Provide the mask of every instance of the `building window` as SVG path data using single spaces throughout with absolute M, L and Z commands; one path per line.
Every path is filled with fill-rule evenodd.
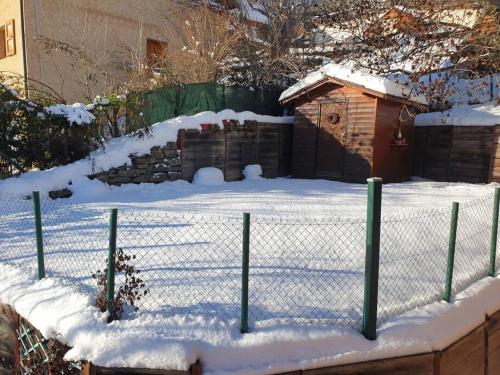
M 147 39 L 147 63 L 150 68 L 155 69 L 160 68 L 162 63 L 165 61 L 166 57 L 167 48 L 167 44 L 168 43 L 150 39 Z

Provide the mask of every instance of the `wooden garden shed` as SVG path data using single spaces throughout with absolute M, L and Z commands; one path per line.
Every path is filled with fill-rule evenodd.
M 407 180 L 412 174 L 412 153 L 414 128 L 413 115 L 418 105 L 426 105 L 425 99 L 418 96 L 411 96 L 406 93 L 406 87 L 384 78 L 361 72 L 354 71 L 344 66 L 336 64 L 328 64 L 288 89 L 280 97 L 280 103 L 294 106 L 295 110 L 292 169 L 292 176 L 296 178 L 320 178 L 354 182 L 365 182 L 368 177 L 382 177 L 385 182 L 395 182 Z

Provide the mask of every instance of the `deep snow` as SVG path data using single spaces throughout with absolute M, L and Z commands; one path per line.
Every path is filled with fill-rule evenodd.
M 436 126 L 443 125 L 466 126 L 491 126 L 500 125 L 500 105 L 495 101 L 477 105 L 455 105 L 449 110 L 442 112 L 434 112 L 418 114 L 415 119 L 415 126 Z
M 34 272 L 27 272 L 11 266 L 0 264 L 0 301 L 11 305 L 47 337 L 54 337 L 73 347 L 66 355 L 67 360 L 87 359 L 100 366 L 145 367 L 185 370 L 197 359 L 201 360 L 205 374 L 234 375 L 270 374 L 280 372 L 321 367 L 428 352 L 442 349 L 484 321 L 485 314 L 491 314 L 500 309 L 500 281 L 498 277 L 481 280 L 456 296 L 453 303 L 437 302 L 404 314 L 387 322 L 379 329 L 377 341 L 368 341 L 359 333 L 349 328 L 323 327 L 301 327 L 283 326 L 264 329 L 244 335 L 240 335 L 237 323 L 188 315 L 159 316 L 155 315 L 143 315 L 133 320 L 116 321 L 110 324 L 105 324 L 105 315 L 91 305 L 94 297 L 55 277 L 36 282 Z
M 6 193 L 10 192 L 28 195 L 34 190 L 39 190 L 43 195 L 52 190 L 70 188 L 74 191 L 85 192 L 90 190 L 97 195 L 105 192 L 104 185 L 100 183 L 94 184 L 85 176 L 101 171 L 131 163 L 129 156 L 131 154 L 141 155 L 149 153 L 151 148 L 158 145 L 163 146 L 168 142 L 176 142 L 179 129 L 200 129 L 200 124 L 217 124 L 222 127 L 224 120 L 237 120 L 242 126 L 246 120 L 267 123 L 274 123 L 293 124 L 293 117 L 276 117 L 256 114 L 251 112 L 235 112 L 231 110 L 224 110 L 217 113 L 211 112 L 202 112 L 192 116 L 181 116 L 151 125 L 151 132 L 146 136 L 140 137 L 128 135 L 112 139 L 101 148 L 91 153 L 88 158 L 80 160 L 70 164 L 41 171 L 35 170 L 22 174 L 21 176 L 0 181 L 0 193 Z
M 375 342 L 366 341 L 359 332 L 362 312 L 365 244 L 366 186 L 321 180 L 259 179 L 205 186 L 184 182 L 113 187 L 85 179 L 72 185 L 75 195 L 67 200 L 42 200 L 45 258 L 48 279 L 35 283 L 32 270 L 36 264 L 31 201 L 18 198 L 20 193 L 48 185 L 41 177 L 32 179 L 27 187 L 24 178 L 7 180 L 10 193 L 0 192 L 0 300 L 12 304 L 48 337 L 54 335 L 75 348 L 67 354 L 69 359 L 88 359 L 99 365 L 185 369 L 199 357 L 207 374 L 263 374 L 302 368 L 318 367 L 440 349 L 481 322 L 485 313 L 499 308 L 499 279 L 482 281 L 457 297 L 458 303 L 453 305 L 437 302 L 421 309 L 411 310 L 440 299 L 444 282 L 451 201 L 461 201 L 453 295 L 486 275 L 491 225 L 492 192 L 495 186 L 423 181 L 384 185 L 379 302 L 379 339 Z M 96 284 L 90 275 L 106 265 L 109 207 L 118 207 L 118 246 L 137 257 L 134 261 L 151 293 L 139 303 L 139 314 L 126 314 L 125 320 L 106 325 L 105 316 L 92 307 Z M 239 334 L 241 262 L 241 214 L 251 212 L 250 334 L 243 336 Z M 23 267 L 22 272 L 5 264 Z
M 327 181 L 281 179 L 264 179 L 225 183 L 214 186 L 200 186 L 181 181 L 156 185 L 105 187 L 99 182 L 93 182 L 75 192 L 72 198 L 64 200 L 43 199 L 42 206 L 47 274 L 64 276 L 91 291 L 96 289 L 91 274 L 105 266 L 108 231 L 109 207 L 118 207 L 118 247 L 137 257 L 134 262 L 152 293 L 138 304 L 143 312 L 171 315 L 189 313 L 211 318 L 238 319 L 242 234 L 241 217 L 243 212 L 251 212 L 251 287 L 250 322 L 252 327 L 259 328 L 284 324 L 329 324 L 360 328 L 363 292 L 366 202 L 366 186 Z M 450 206 L 453 199 L 462 202 L 456 261 L 455 290 L 460 290 L 484 275 L 487 269 L 493 186 L 416 181 L 403 184 L 384 185 L 380 294 L 381 321 L 413 308 L 439 299 L 442 290 L 446 259 Z M 8 196 L 2 199 L 0 225 L 0 257 L 11 264 L 36 265 L 31 202 Z

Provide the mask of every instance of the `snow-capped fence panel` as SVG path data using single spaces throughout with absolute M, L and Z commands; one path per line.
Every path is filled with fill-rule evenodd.
M 498 148 L 498 138 L 500 134 L 500 126 L 457 126 L 436 124 L 435 126 L 415 126 L 414 165 L 414 175 L 439 181 L 454 181 L 478 183 L 484 183 L 494 181 L 500 181 L 500 148 Z
M 227 181 L 241 180 L 242 176 L 242 171 L 246 165 L 261 164 L 263 171 L 263 177 L 270 178 L 289 175 L 291 165 L 292 140 L 293 128 L 288 124 L 265 123 L 250 121 L 240 124 L 236 121 L 225 121 L 223 129 L 213 124 L 203 124 L 201 132 L 195 129 L 179 131 L 179 142 L 181 150 L 182 170 L 182 178 L 191 181 L 197 169 L 205 167 L 215 167 L 222 170 Z
M 199 361 L 191 365 L 188 370 L 184 371 L 180 370 L 166 370 L 158 369 L 136 368 L 120 368 L 116 367 L 112 368 L 92 365 L 94 364 L 87 362 L 84 365 L 82 372 L 82 375 L 202 375 L 202 367 Z
M 365 283 L 366 219 L 333 218 L 329 219 L 276 219 L 252 216 L 249 247 L 249 277 L 248 305 L 249 329 L 279 324 L 327 324 L 361 329 Z M 116 246 L 132 257 L 131 263 L 138 271 L 149 292 L 134 302 L 140 313 L 191 314 L 237 323 L 241 315 L 243 217 L 211 217 L 171 215 L 157 207 L 126 206 L 119 208 Z M 450 209 L 434 209 L 401 216 L 382 216 L 380 228 L 380 256 L 378 296 L 378 325 L 396 315 L 440 299 L 443 294 L 450 226 Z M 45 265 L 47 276 L 58 276 L 96 292 L 96 282 L 92 275 L 106 267 L 109 229 L 109 208 L 95 205 L 71 205 L 63 201 L 41 197 L 41 209 Z M 458 218 L 452 296 L 488 274 L 491 244 L 499 240 L 492 237 L 494 217 L 494 193 L 461 205 Z M 0 261 L 26 268 L 37 268 L 33 203 L 30 197 L 0 194 Z M 124 285 L 124 274 L 116 273 L 116 290 Z M 133 316 L 133 308 L 124 312 Z
M 139 368 L 113 368 L 96 366 L 87 361 L 64 361 L 63 357 L 70 348 L 53 338 L 48 339 L 27 320 L 8 305 L 0 304 L 0 374 L 49 374 L 58 375 L 62 374 L 71 375 L 128 375 L 132 374 L 143 375 L 202 375 L 202 368 L 200 362 L 194 362 L 187 371 L 177 370 L 149 369 Z

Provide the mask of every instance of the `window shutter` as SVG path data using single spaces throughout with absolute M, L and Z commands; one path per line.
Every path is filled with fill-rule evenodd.
M 1 25 L 3 26 L 0 26 L 0 59 L 4 59 L 6 56 L 6 41 L 5 26 Z
M 6 54 L 7 56 L 11 56 L 16 54 L 15 32 L 15 23 L 14 19 L 10 19 L 5 25 L 5 44 Z

